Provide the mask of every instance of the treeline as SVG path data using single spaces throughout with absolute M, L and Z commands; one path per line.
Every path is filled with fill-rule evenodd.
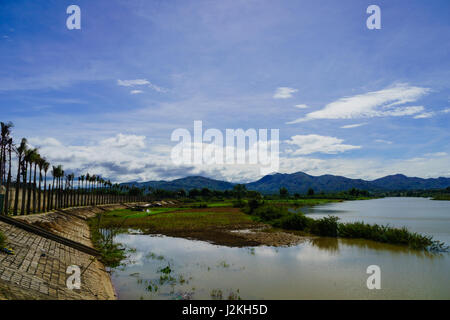
M 244 184 L 236 184 L 232 190 L 219 191 L 206 188 L 194 188 L 187 191 L 183 189 L 173 191 L 161 189 L 155 189 L 151 187 L 144 187 L 130 186 L 130 193 L 137 195 L 149 195 L 153 200 L 172 199 L 178 199 L 186 201 L 218 201 L 240 199 L 254 199 L 252 198 L 271 200 L 294 200 L 306 198 L 309 199 L 314 198 L 350 200 L 360 198 L 365 198 L 374 197 L 375 195 L 365 190 L 360 190 L 355 188 L 345 191 L 333 193 L 326 193 L 322 192 L 316 194 L 313 189 L 310 189 L 307 194 L 301 195 L 297 193 L 290 195 L 286 188 L 280 188 L 279 193 L 270 195 L 260 193 L 260 192 L 252 190 L 248 190 Z
M 443 189 L 418 190 L 398 191 L 393 191 L 380 193 L 380 195 L 384 196 L 393 197 L 422 197 L 431 198 L 434 200 L 450 200 L 450 187 Z
M 22 138 L 17 145 L 11 135 L 11 131 L 14 126 L 11 122 L 1 122 L 0 149 L 0 185 L 4 198 L 0 197 L 0 214 L 7 214 L 22 215 L 41 212 L 73 206 L 81 206 L 105 204 L 123 202 L 131 202 L 144 201 L 143 197 L 132 194 L 129 187 L 114 184 L 98 175 L 88 173 L 77 177 L 72 173 L 65 172 L 61 165 L 52 166 L 51 172 L 52 182 L 48 184 L 47 176 L 51 165 L 44 156 L 40 154 L 38 148 L 31 148 L 26 138 Z M 14 181 L 12 169 L 14 160 L 17 168 Z

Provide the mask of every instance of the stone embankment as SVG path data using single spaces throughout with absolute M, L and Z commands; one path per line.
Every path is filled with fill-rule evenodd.
M 39 235 L 0 221 L 0 230 L 7 238 L 7 247 L 12 248 L 15 254 L 0 253 L 0 299 L 14 299 L 87 300 L 99 299 L 108 300 L 117 298 L 108 273 L 102 263 L 92 256 L 76 249 Z M 92 247 L 89 227 L 86 220 L 104 211 L 124 207 L 120 205 L 107 205 L 99 207 L 91 207 L 73 208 L 41 214 L 16 217 L 16 219 L 29 223 L 76 242 Z M 66 273 L 68 267 L 73 265 L 80 267 L 81 273 L 81 289 L 67 289 L 66 280 L 71 275 Z

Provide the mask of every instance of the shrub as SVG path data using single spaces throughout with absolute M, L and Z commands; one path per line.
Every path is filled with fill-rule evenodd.
M 339 218 L 334 216 L 328 216 L 314 221 L 311 226 L 310 229 L 312 233 L 320 236 L 337 237 L 338 233 L 338 222 Z
M 192 208 L 208 208 L 208 204 L 206 203 L 205 203 L 201 202 L 203 203 L 193 204 L 189 206 Z
M 4 246 L 6 243 L 6 236 L 2 235 L 4 234 L 0 232 L 0 247 L 4 247 Z
M 235 200 L 237 201 L 233 201 L 232 204 L 234 208 L 244 208 L 246 206 L 246 202 L 243 200 Z
M 339 236 L 349 238 L 360 238 L 372 240 L 380 242 L 395 244 L 406 245 L 415 249 L 425 249 L 437 242 L 433 241 L 431 236 L 420 235 L 420 234 L 410 232 L 407 228 L 396 228 L 387 226 L 373 225 L 366 224 L 362 222 L 355 222 L 353 223 L 346 223 L 339 224 L 338 230 Z
M 289 230 L 295 230 L 302 231 L 308 228 L 313 223 L 313 219 L 309 218 L 302 214 L 290 214 L 288 215 L 283 217 L 278 220 L 274 224 L 274 226 Z
M 269 222 L 273 222 L 273 221 L 288 215 L 289 214 L 288 210 L 284 207 L 280 207 L 271 205 L 267 205 L 256 208 L 251 214 L 257 217 L 262 221 Z

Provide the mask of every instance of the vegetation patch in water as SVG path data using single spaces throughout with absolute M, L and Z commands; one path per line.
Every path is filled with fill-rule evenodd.
M 104 265 L 111 268 L 115 268 L 121 265 L 122 261 L 126 259 L 126 249 L 120 244 L 114 242 L 114 236 L 118 233 L 120 229 L 111 229 L 105 230 L 100 228 L 101 224 L 101 217 L 99 218 L 95 218 L 88 221 L 91 233 L 91 239 L 93 243 L 95 248 L 99 250 L 101 254 L 101 260 Z
M 442 243 L 431 238 L 433 237 L 411 232 L 405 227 L 401 228 L 379 225 L 370 225 L 362 222 L 346 223 L 339 223 L 339 218 L 334 216 L 330 216 L 319 219 L 315 219 L 305 216 L 302 212 L 293 213 L 289 212 L 285 207 L 270 205 L 262 203 L 250 203 L 242 209 L 257 220 L 270 224 L 275 227 L 290 230 L 303 231 L 312 234 L 321 236 L 351 238 L 358 238 L 393 244 L 405 245 L 411 248 L 416 249 L 435 251 L 444 251 L 449 249 Z
M 224 298 L 224 294 L 222 290 L 220 289 L 213 289 L 210 294 L 211 298 L 214 300 L 223 300 Z M 226 296 L 227 300 L 241 300 L 239 289 L 237 289 L 236 292 L 232 290 L 230 290 Z

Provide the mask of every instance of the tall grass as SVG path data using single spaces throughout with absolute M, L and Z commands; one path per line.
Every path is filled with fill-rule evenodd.
M 373 240 L 379 242 L 395 244 L 406 245 L 414 249 L 426 249 L 432 245 L 433 243 L 432 237 L 423 235 L 409 231 L 406 227 L 398 228 L 376 224 L 372 225 L 366 224 L 362 222 L 355 222 L 353 223 L 339 223 L 338 230 L 339 236 L 347 238 L 360 238 Z
M 101 229 L 101 215 L 96 216 L 98 217 L 88 220 L 88 224 L 90 228 L 91 232 L 91 238 L 95 248 L 99 250 L 101 254 L 101 260 L 106 267 L 114 268 L 120 266 L 122 261 L 126 258 L 126 254 L 125 249 L 120 244 L 114 243 L 114 237 L 120 232 L 120 228 Z
M 406 227 L 396 228 L 390 226 L 378 225 L 370 225 L 362 222 L 346 223 L 339 223 L 339 217 L 331 216 L 315 219 L 305 216 L 302 212 L 292 213 L 283 207 L 264 204 L 256 208 L 244 207 L 243 211 L 253 216 L 256 220 L 271 224 L 272 226 L 288 230 L 304 231 L 315 235 L 332 237 L 355 238 L 366 239 L 380 242 L 407 246 L 414 249 L 443 251 L 448 250 L 443 243 L 433 240 L 431 236 L 423 235 L 409 231 Z

